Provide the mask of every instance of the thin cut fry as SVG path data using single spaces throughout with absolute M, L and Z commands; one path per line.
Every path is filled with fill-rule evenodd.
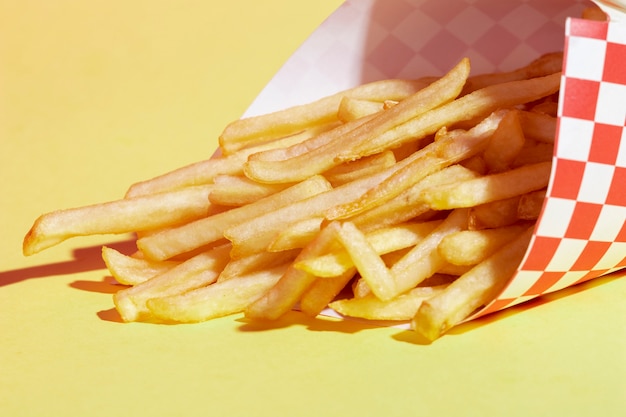
M 512 276 L 522 259 L 532 235 L 532 228 L 530 228 L 516 239 L 485 260 L 450 284 L 443 292 L 423 302 L 412 322 L 413 328 L 430 340 L 434 340 L 450 328 L 468 317 L 473 311 L 491 301 Z
M 205 216 L 209 210 L 210 206 L 208 195 L 212 186 L 187 187 L 181 190 L 128 199 L 123 199 L 110 202 L 51 212 L 43 215 L 38 218 L 26 236 L 23 243 L 23 254 L 31 255 L 58 244 L 72 237 L 102 234 L 119 234 L 152 229 L 158 229 L 188 222 Z

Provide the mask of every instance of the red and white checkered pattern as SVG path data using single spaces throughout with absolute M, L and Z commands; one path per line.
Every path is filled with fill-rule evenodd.
M 496 301 L 480 314 L 501 309 L 626 267 L 626 26 L 620 24 L 569 19 L 566 26 L 565 55 L 560 96 L 559 118 L 552 176 L 542 214 L 538 222 L 533 240 L 517 274 Z

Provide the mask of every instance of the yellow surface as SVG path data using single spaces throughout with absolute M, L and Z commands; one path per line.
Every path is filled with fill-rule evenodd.
M 121 197 L 130 183 L 206 157 L 216 147 L 216 137 L 227 122 L 239 116 L 283 62 L 318 24 L 340 4 L 340 0 L 154 1 L 1 1 L 0 13 L 0 415 L 7 416 L 363 416 L 435 415 L 440 416 L 616 416 L 626 408 L 626 278 L 606 277 L 459 327 L 432 345 L 421 345 L 412 332 L 355 323 L 307 319 L 295 312 L 269 328 L 255 327 L 235 316 L 196 325 L 121 324 L 113 308 L 111 295 L 114 290 L 99 258 L 99 244 L 122 241 L 124 237 L 76 239 L 29 258 L 21 256 L 21 238 L 41 212 Z

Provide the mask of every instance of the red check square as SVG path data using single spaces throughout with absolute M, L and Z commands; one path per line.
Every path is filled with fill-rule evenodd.
M 589 157 L 589 161 L 593 162 L 615 165 L 619 151 L 623 128 L 624 127 L 598 123 L 594 126 L 591 149 Z
M 565 237 L 576 239 L 589 239 L 592 234 L 598 218 L 602 210 L 603 205 L 579 202 L 576 205 L 566 232 Z
M 583 179 L 586 163 L 582 161 L 575 161 L 563 159 L 557 159 L 553 167 L 554 173 L 552 192 L 551 197 L 555 197 L 574 200 L 577 198 Z
M 626 168 L 622 167 L 616 167 L 613 176 L 606 201 L 607 204 L 622 206 L 626 207 Z
M 607 52 L 605 60 L 604 68 L 603 81 L 626 85 L 626 71 L 625 67 L 626 63 L 626 45 L 609 42 L 607 45 Z
M 569 98 L 563 102 L 562 111 L 563 116 L 588 120 L 594 120 L 596 111 L 597 99 L 600 87 L 600 82 L 593 81 L 574 78 L 566 78 L 564 81 L 564 94 Z

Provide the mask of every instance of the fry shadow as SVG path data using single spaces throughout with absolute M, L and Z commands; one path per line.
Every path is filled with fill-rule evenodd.
M 31 279 L 42 278 L 99 270 L 105 268 L 101 255 L 102 245 L 92 246 L 74 249 L 72 252 L 72 259 L 66 261 L 46 264 L 0 272 L 0 287 L 14 284 Z M 110 293 L 113 289 L 107 281 L 99 282 L 95 282 L 78 281 L 70 285 L 74 288 L 91 291 Z M 113 248 L 121 252 L 131 252 L 135 250 L 135 241 L 131 239 L 122 241 L 107 243 L 106 246 Z

